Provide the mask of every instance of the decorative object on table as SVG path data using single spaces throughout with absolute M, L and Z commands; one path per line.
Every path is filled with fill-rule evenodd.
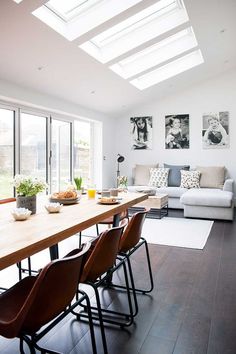
M 118 176 L 117 179 L 117 183 L 118 189 L 122 189 L 123 190 L 127 189 L 128 184 L 128 180 L 127 176 Z
M 77 203 L 80 199 L 80 197 L 75 190 L 69 189 L 65 191 L 56 192 L 58 193 L 53 193 L 50 198 L 50 201 L 51 203 L 56 202 L 64 205 L 73 204 Z
M 58 202 L 51 202 L 45 205 L 46 210 L 50 213 L 58 213 L 60 212 L 63 205 Z
M 83 193 L 83 189 L 82 184 L 83 180 L 81 176 L 79 177 L 74 177 L 74 181 L 76 186 L 76 189 L 79 195 L 81 195 Z
M 23 221 L 27 219 L 29 219 L 27 218 L 31 215 L 32 211 L 26 208 L 16 208 L 14 209 L 13 209 L 11 213 L 12 213 L 12 215 L 16 221 Z
M 131 117 L 130 120 L 131 127 L 132 145 L 132 150 L 143 150 L 152 149 L 152 120 L 152 116 L 146 116 L 142 117 Z
M 30 176 L 22 175 L 16 175 L 14 179 L 14 186 L 16 190 L 17 195 L 16 200 L 16 204 L 18 208 L 26 208 L 30 210 L 31 210 L 32 214 L 36 214 L 36 195 L 41 192 L 48 187 L 47 186 L 47 185 L 42 179 Z
M 120 173 L 119 164 L 121 163 L 125 160 L 124 156 L 123 156 L 119 154 L 117 156 L 117 179 L 120 175 Z
M 203 148 L 208 149 L 208 148 L 212 149 L 217 148 L 229 148 L 229 112 L 227 111 L 223 111 L 225 112 L 213 113 L 203 114 L 203 125 L 202 134 Z
M 189 114 L 179 114 L 177 115 L 169 115 L 165 116 L 165 148 L 168 149 L 189 149 Z

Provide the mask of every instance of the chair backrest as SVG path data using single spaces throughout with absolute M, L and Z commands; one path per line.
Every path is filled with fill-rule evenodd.
M 107 218 L 103 220 L 100 222 L 98 223 L 101 224 L 112 224 L 113 222 L 113 216 L 108 218 Z M 128 209 L 126 210 L 121 212 L 119 217 L 120 219 L 120 221 L 126 218 L 128 219 Z
M 44 325 L 53 319 L 63 311 L 71 302 L 76 292 L 84 263 L 84 257 L 90 246 L 90 243 L 85 245 L 82 251 L 78 249 L 78 253 L 74 255 L 53 261 L 43 268 L 39 274 L 31 291 L 22 308 L 22 311 L 26 311 L 26 315 L 22 323 L 21 331 L 28 333 L 33 333 L 38 330 Z
M 115 227 L 107 230 L 101 233 L 99 237 L 93 242 L 92 247 L 88 253 L 89 255 L 84 267 L 81 278 L 81 282 L 91 281 L 92 282 L 96 281 L 97 278 L 106 272 L 114 265 L 119 249 L 119 245 L 121 237 L 123 230 L 124 226 L 118 226 L 120 227 Z
M 16 198 L 12 197 L 10 198 L 0 199 L 0 204 L 3 204 L 11 202 L 16 201 Z
M 119 252 L 126 252 L 135 246 L 139 241 L 142 233 L 142 229 L 145 218 L 147 211 L 146 209 L 145 211 L 141 211 L 134 214 L 129 221 L 129 222 L 123 233 L 121 239 Z

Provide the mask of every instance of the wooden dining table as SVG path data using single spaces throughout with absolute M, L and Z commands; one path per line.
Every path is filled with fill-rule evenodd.
M 89 199 L 84 195 L 79 202 L 75 204 L 63 206 L 60 213 L 48 213 L 44 206 L 48 203 L 48 196 L 37 197 L 37 210 L 36 214 L 32 215 L 26 221 L 14 221 L 11 211 L 16 207 L 15 202 L 0 205 L 0 270 L 12 265 L 36 253 L 45 249 L 50 248 L 51 252 L 51 258 L 58 257 L 57 244 L 61 241 L 94 225 L 109 217 L 114 216 L 114 225 L 118 223 L 119 219 L 119 214 L 135 204 L 147 199 L 147 195 L 140 193 L 123 193 L 119 195 L 119 200 L 117 204 L 109 205 L 104 205 L 99 203 L 99 199 Z

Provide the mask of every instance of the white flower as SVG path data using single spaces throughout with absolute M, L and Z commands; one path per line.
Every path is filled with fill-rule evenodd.
M 17 195 L 26 196 L 32 196 L 37 194 L 41 192 L 48 187 L 46 183 L 41 178 L 31 177 L 33 176 L 19 175 L 15 175 L 13 182 L 14 185 L 16 189 Z

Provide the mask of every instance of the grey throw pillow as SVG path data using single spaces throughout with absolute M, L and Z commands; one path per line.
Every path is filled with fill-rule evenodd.
M 179 187 L 181 183 L 181 175 L 180 171 L 183 170 L 187 170 L 187 172 L 190 168 L 190 166 L 188 165 L 174 165 L 164 164 L 165 169 L 166 168 L 169 168 L 168 182 L 168 186 L 172 186 Z

